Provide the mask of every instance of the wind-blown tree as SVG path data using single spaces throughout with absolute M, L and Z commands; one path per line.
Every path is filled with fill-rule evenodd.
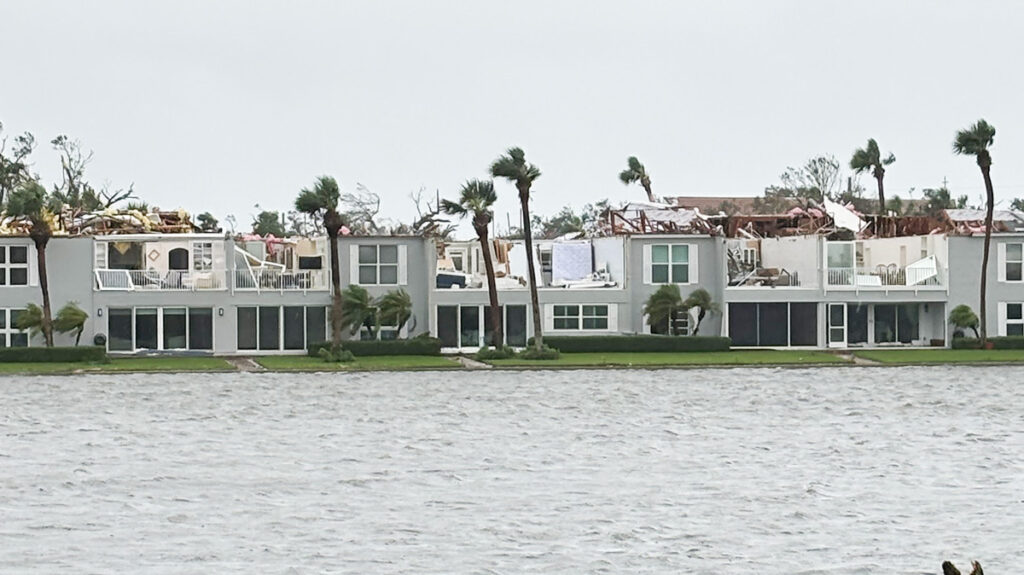
M 17 319 L 14 324 L 14 327 L 23 331 L 28 331 L 30 337 L 38 333 L 42 332 L 43 326 L 44 314 L 43 309 L 34 303 L 28 303 L 23 311 L 19 314 Z
M 403 289 L 399 288 L 388 292 L 382 296 L 377 301 L 378 315 L 380 323 L 384 325 L 393 325 L 399 333 L 404 325 L 409 321 L 412 315 L 412 300 L 408 293 Z
M 342 310 L 342 293 L 340 277 L 340 261 L 338 241 L 339 232 L 344 225 L 344 219 L 338 211 L 340 192 L 336 179 L 329 176 L 320 176 L 311 188 L 303 189 L 295 201 L 296 210 L 320 219 L 329 239 L 329 248 L 331 264 L 332 301 L 330 318 L 333 345 L 340 345 L 342 328 L 341 316 Z
M 459 201 L 442 200 L 441 208 L 445 213 L 463 218 L 470 217 L 473 228 L 476 233 L 481 245 L 487 279 L 493 336 L 492 345 L 497 349 L 502 348 L 504 342 L 502 322 L 497 292 L 493 262 L 488 235 L 488 229 L 493 217 L 493 204 L 498 200 L 492 181 L 470 180 L 460 190 Z
M 719 304 L 713 301 L 711 294 L 705 288 L 698 288 L 692 292 L 683 302 L 683 307 L 687 309 L 694 308 L 698 309 L 697 321 L 692 333 L 692 335 L 698 335 L 701 322 L 705 319 L 707 312 L 719 312 L 720 308 Z
M 542 175 L 539 169 L 525 160 L 525 153 L 521 148 L 513 147 L 493 162 L 490 167 L 492 177 L 505 179 L 515 185 L 518 193 L 521 206 L 524 242 L 526 251 L 534 335 L 534 343 L 536 351 L 540 354 L 544 348 L 543 343 L 543 333 L 537 285 L 532 238 L 529 204 L 531 188 L 534 181 Z
M 656 200 L 652 192 L 650 178 L 643 164 L 634 156 L 630 156 L 627 161 L 628 168 L 619 173 L 619 179 L 625 184 L 629 184 L 639 182 L 645 191 L 647 195 L 649 202 L 656 203 Z
M 351 336 L 357 334 L 362 327 L 366 327 L 370 334 L 372 339 L 376 338 L 379 326 L 378 310 L 376 305 L 365 288 L 351 283 L 342 293 L 342 314 L 341 321 L 343 326 L 348 328 Z
M 871 170 L 871 174 L 877 181 L 879 204 L 879 215 L 884 215 L 886 210 L 883 181 L 886 167 L 895 162 L 895 157 L 891 152 L 887 157 L 882 158 L 877 142 L 873 139 L 869 139 L 865 148 L 860 148 L 855 151 L 850 162 L 850 167 L 857 175 Z
M 32 240 L 36 249 L 40 288 L 42 293 L 42 316 L 40 330 L 48 347 L 53 347 L 53 330 L 46 260 L 46 247 L 53 234 L 52 224 L 53 206 L 49 205 L 50 199 L 46 191 L 38 182 L 28 181 L 12 192 L 8 199 L 6 213 L 10 216 L 27 221 L 29 228 L 29 236 Z
M 57 313 L 53 323 L 54 330 L 61 334 L 75 333 L 75 346 L 79 345 L 81 336 L 84 330 L 85 324 L 89 315 L 74 302 L 67 302 Z
M 986 211 L 982 266 L 980 280 L 980 340 L 983 347 L 987 344 L 987 318 L 986 307 L 988 263 L 990 252 L 991 234 L 994 206 L 994 191 L 990 175 L 991 157 L 988 148 L 994 144 L 995 129 L 982 118 L 971 127 L 957 132 L 953 146 L 953 152 L 957 155 L 973 155 L 982 173 L 986 190 Z
M 197 223 L 200 230 L 205 233 L 219 233 L 223 230 L 219 226 L 218 220 L 209 212 L 205 212 L 197 215 Z
M 0 205 L 4 202 L 11 192 L 23 183 L 31 179 L 30 164 L 28 158 L 35 147 L 35 137 L 27 131 L 15 137 L 9 153 L 7 149 L 7 137 L 2 136 L 3 130 L 3 125 L 0 121 Z
M 969 306 L 965 304 L 957 305 L 950 313 L 949 320 L 957 329 L 969 328 L 972 329 L 976 338 L 980 337 L 979 336 L 978 328 L 979 324 L 979 318 Z
M 253 233 L 264 236 L 271 235 L 278 237 L 282 237 L 286 235 L 286 230 L 282 221 L 281 214 L 276 211 L 271 211 L 263 210 L 253 219 L 252 228 Z
M 666 284 L 659 287 L 647 300 L 642 311 L 647 315 L 647 324 L 653 326 L 666 321 L 670 335 L 679 335 L 676 318 L 682 313 L 686 313 L 686 308 L 677 284 Z
M 934 217 L 938 217 L 944 209 L 966 208 L 968 199 L 967 195 L 962 195 L 954 199 L 950 191 L 946 186 L 939 188 L 927 188 L 923 190 L 923 194 L 925 202 L 924 210 L 927 215 Z

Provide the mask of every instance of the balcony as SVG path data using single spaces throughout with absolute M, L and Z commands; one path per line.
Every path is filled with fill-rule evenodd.
M 244 291 L 280 291 L 325 291 L 330 289 L 330 281 L 329 270 L 321 269 L 292 271 L 274 267 L 265 267 L 261 268 L 241 269 L 233 271 L 233 283 L 235 290 Z
M 174 270 L 162 273 L 152 270 L 96 269 L 94 273 L 97 289 L 101 291 L 211 291 L 227 289 L 227 272 L 223 270 L 193 271 L 181 270 Z
M 902 268 L 893 264 L 875 266 L 871 268 L 861 267 L 830 266 L 827 270 L 827 285 L 831 288 L 866 289 L 898 289 L 943 288 L 946 284 L 944 270 L 940 268 L 934 256 L 929 256 Z

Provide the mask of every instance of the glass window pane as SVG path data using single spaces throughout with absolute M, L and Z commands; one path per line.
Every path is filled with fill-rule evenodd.
M 29 342 L 29 338 L 27 333 L 11 333 L 10 336 L 10 347 L 27 347 Z
M 7 252 L 7 247 L 3 246 L 0 246 L 0 263 L 6 263 L 7 260 L 6 256 Z
M 669 260 L 669 245 L 653 245 L 651 248 L 651 253 L 652 263 L 667 263 Z
M 526 306 L 522 305 L 511 305 L 505 306 L 506 312 L 506 321 L 505 330 L 506 344 L 511 346 L 520 347 L 525 347 L 527 342 L 526 329 Z
M 1007 324 L 1006 331 L 1008 336 L 1024 336 L 1024 324 L 1018 324 Z
M 652 265 L 652 282 L 660 284 L 667 283 L 669 282 L 669 265 Z
M 257 347 L 257 308 L 253 307 L 239 307 L 237 310 L 237 349 L 242 350 L 255 350 Z
M 3 333 L 0 333 L 0 348 L 7 347 L 7 335 Z
M 284 345 L 285 349 L 304 349 L 305 345 L 304 333 L 305 329 L 304 308 L 297 306 L 286 306 L 284 309 Z
M 165 308 L 163 311 L 163 349 L 184 349 L 187 347 L 186 334 L 187 310 L 184 308 Z
M 158 345 L 157 328 L 157 308 L 138 308 L 135 313 L 135 344 L 137 349 L 157 349 Z
M 759 303 L 758 308 L 758 340 L 760 346 L 787 346 L 789 341 L 788 326 L 788 303 Z M 841 307 L 837 308 L 842 311 Z
M 398 267 L 395 265 L 380 265 L 380 276 L 379 283 L 384 284 L 393 285 L 398 283 Z
M 280 348 L 280 308 L 276 306 L 261 306 L 259 309 L 259 350 L 276 350 Z
M 394 264 L 398 264 L 398 247 L 395 245 L 383 245 L 379 247 L 379 263 Z
M 0 268 L 0 285 L 7 285 L 7 269 L 5 268 Z
M 361 245 L 358 249 L 359 264 L 373 264 L 377 263 L 377 251 L 376 246 L 365 246 Z
M 379 339 L 389 341 L 398 339 L 398 330 L 391 328 L 384 328 L 379 331 Z
M 830 326 L 843 326 L 845 322 L 845 307 L 841 304 L 829 304 L 829 320 Z
M 18 320 L 23 312 L 25 310 L 17 309 L 11 309 L 9 312 L 10 316 L 10 320 L 8 325 L 12 328 L 16 328 Z
M 10 276 L 10 285 L 28 285 L 28 272 L 27 268 L 12 268 L 9 270 Z
M 599 329 L 603 330 L 608 328 L 608 319 L 603 317 L 599 318 L 583 318 L 583 329 Z
M 579 322 L 578 318 L 573 317 L 571 318 L 558 318 L 554 319 L 554 328 L 557 329 L 575 330 L 579 329 Z
M 875 343 L 892 343 L 897 341 L 896 336 L 897 323 L 896 318 L 896 306 L 887 304 L 883 305 L 879 304 L 874 306 L 875 334 Z
M 27 263 L 27 256 L 28 250 L 27 246 L 10 246 L 10 263 L 15 264 L 23 264 Z
M 672 260 L 673 263 L 688 263 L 688 245 L 674 245 L 671 250 Z
M 132 310 L 129 308 L 112 308 L 107 311 L 108 319 L 108 343 L 110 351 L 131 351 L 134 349 L 132 336 L 133 331 L 132 320 Z
M 437 329 L 438 337 L 441 341 L 442 347 L 453 348 L 458 347 L 459 343 L 458 337 L 459 333 L 458 326 L 458 306 L 437 306 Z
M 689 268 L 688 264 L 674 264 L 672 267 L 672 283 L 689 283 L 688 272 Z
M 464 347 L 478 347 L 480 344 L 480 330 L 479 326 L 480 314 L 479 308 L 475 306 L 462 306 L 460 310 L 461 327 L 460 344 Z
M 327 314 L 325 306 L 312 306 L 306 308 L 306 337 L 307 345 L 317 343 L 321 343 L 327 341 L 326 332 L 326 318 Z
M 213 308 L 189 308 L 189 348 L 193 350 L 213 350 Z
M 828 245 L 828 268 L 852 268 L 854 257 L 854 244 L 837 244 L 833 243 Z
M 1022 281 L 1022 263 L 1012 263 L 1008 262 L 1006 265 L 1006 281 Z M 14 272 L 18 270 L 12 269 L 11 281 L 12 285 L 17 285 L 14 280 Z
M 730 303 L 728 316 L 729 326 L 729 336 L 734 346 L 754 346 L 758 345 L 757 330 L 757 304 L 753 303 Z
M 359 268 L 359 284 L 370 285 L 377 283 L 377 277 L 376 273 L 377 269 L 375 265 L 361 265 Z
M 1022 244 L 1006 244 L 1006 261 L 1022 261 Z
M 0 310 L 0 329 L 5 329 L 7 326 L 7 317 L 8 313 L 7 310 Z M 12 328 L 13 326 L 13 320 L 12 322 Z
M 1020 303 L 1008 303 L 1006 307 L 1007 311 L 1007 319 L 1012 320 L 1017 320 L 1022 319 L 1022 313 L 1024 306 Z

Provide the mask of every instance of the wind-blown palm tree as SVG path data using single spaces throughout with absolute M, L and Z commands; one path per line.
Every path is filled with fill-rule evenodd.
M 469 216 L 481 245 L 487 279 L 493 336 L 493 344 L 496 350 L 503 347 L 504 338 L 493 263 L 488 237 L 488 228 L 493 218 L 492 206 L 498 200 L 492 181 L 470 180 L 461 187 L 459 201 L 442 200 L 442 212 L 462 218 Z
M 879 203 L 879 215 L 884 215 L 886 211 L 886 205 L 884 195 L 884 186 L 883 181 L 886 167 L 895 162 L 895 156 L 891 153 L 886 157 L 882 159 L 877 142 L 873 139 L 869 139 L 865 148 L 860 148 L 855 151 L 850 162 L 850 167 L 857 175 L 870 170 L 877 182 Z
M 379 320 L 375 303 L 371 298 L 368 291 L 362 286 L 351 284 L 342 291 L 342 313 L 341 321 L 343 326 L 349 328 L 350 335 L 356 335 L 362 327 L 366 327 L 371 335 L 371 339 L 375 339 L 379 326 Z
M 26 220 L 29 225 L 29 234 L 36 248 L 40 287 L 42 294 L 42 316 L 40 330 L 48 347 L 53 347 L 53 330 L 46 260 L 46 247 L 53 234 L 51 222 L 53 211 L 49 205 L 49 198 L 47 192 L 38 182 L 28 181 L 12 192 L 8 199 L 6 212 L 10 216 Z
M 988 148 L 994 144 L 995 129 L 982 118 L 972 126 L 965 130 L 958 131 L 953 146 L 953 152 L 958 155 L 975 155 L 977 163 L 982 173 L 986 189 L 986 206 L 985 233 L 980 284 L 980 337 L 982 348 L 987 344 L 987 320 L 986 305 L 988 264 L 990 252 L 991 234 L 994 206 L 994 191 L 990 175 L 991 157 Z
M 339 233 L 344 224 L 344 218 L 338 211 L 340 192 L 336 179 L 329 176 L 320 176 L 311 188 L 303 189 L 295 200 L 295 208 L 299 211 L 320 218 L 329 238 L 329 246 L 331 265 L 332 302 L 330 318 L 332 343 L 336 345 L 340 345 L 342 328 L 342 293 L 340 277 L 340 262 L 338 240 Z
M 57 313 L 53 323 L 54 330 L 61 334 L 75 333 L 75 346 L 79 345 L 81 336 L 84 330 L 85 323 L 89 317 L 87 313 L 83 310 L 74 302 L 67 302 Z
M 649 297 L 644 306 L 643 311 L 647 316 L 647 321 L 649 325 L 653 326 L 667 321 L 669 335 L 679 335 L 676 320 L 680 313 L 685 313 L 686 309 L 677 284 L 664 284 Z
M 518 192 L 521 207 L 525 248 L 526 250 L 532 313 L 535 349 L 539 352 L 544 349 L 543 344 L 543 333 L 536 277 L 529 206 L 531 188 L 534 181 L 541 176 L 541 171 L 536 166 L 526 162 L 524 152 L 521 148 L 513 147 L 493 162 L 490 167 L 492 177 L 506 179 L 514 184 Z
M 385 325 L 394 325 L 399 334 L 404 325 L 408 322 L 412 314 L 412 300 L 408 293 L 403 289 L 396 289 L 388 292 L 379 298 L 377 301 L 380 322 Z
M 619 173 L 619 179 L 625 184 L 629 184 L 639 182 L 647 194 L 649 202 L 656 203 L 656 199 L 653 195 L 651 187 L 651 180 L 643 164 L 639 162 L 638 158 L 634 156 L 630 156 L 627 161 L 628 168 Z
M 691 335 L 698 335 L 699 330 L 701 323 L 706 316 L 707 312 L 719 312 L 720 308 L 719 304 L 713 301 L 711 294 L 705 288 L 698 288 L 692 292 L 683 302 L 683 307 L 688 309 L 693 308 L 699 308 L 696 324 Z

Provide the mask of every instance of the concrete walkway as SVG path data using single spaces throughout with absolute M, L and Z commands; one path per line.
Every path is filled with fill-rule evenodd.
M 856 365 L 873 365 L 875 366 L 882 365 L 882 363 L 876 361 L 863 358 L 857 356 L 853 354 L 849 354 L 837 353 L 836 355 L 841 358 L 847 361 L 850 361 Z
M 256 372 L 265 371 L 264 367 L 249 357 L 229 357 L 224 359 L 239 371 L 244 372 Z
M 492 365 L 486 364 L 464 356 L 458 356 L 455 358 L 464 368 L 471 369 L 491 369 L 494 367 Z

